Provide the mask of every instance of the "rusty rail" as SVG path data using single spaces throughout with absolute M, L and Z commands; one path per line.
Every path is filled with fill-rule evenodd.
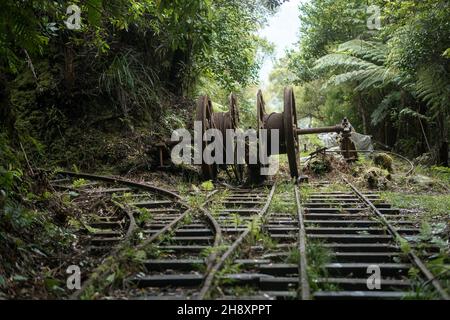
M 354 185 L 349 182 L 349 180 L 343 177 L 343 179 L 350 187 L 353 191 L 370 209 L 380 220 L 386 227 L 391 235 L 398 241 L 400 239 L 404 239 L 397 231 L 388 221 L 375 205 L 363 195 Z M 408 255 L 412 263 L 416 265 L 423 275 L 426 277 L 427 281 L 431 283 L 435 289 L 440 295 L 443 300 L 450 300 L 449 295 L 445 291 L 440 283 L 421 260 L 415 253 L 411 251 Z
M 298 248 L 300 256 L 299 267 L 299 287 L 301 287 L 301 300 L 310 300 L 311 296 L 309 283 L 307 269 L 306 239 L 306 233 L 303 216 L 303 210 L 301 206 L 301 201 L 299 192 L 297 186 L 295 186 L 295 195 L 297 208 L 297 212 L 299 227 L 299 239 Z
M 206 278 L 203 286 L 200 292 L 196 298 L 200 300 L 205 299 L 211 288 L 216 275 L 223 265 L 242 244 L 245 239 L 247 238 L 250 233 L 250 227 L 249 226 L 232 244 L 226 251 L 219 259 L 216 263 L 211 269 Z M 266 213 L 271 203 L 276 187 L 275 183 L 271 189 L 265 205 L 259 212 L 257 217 L 262 218 Z

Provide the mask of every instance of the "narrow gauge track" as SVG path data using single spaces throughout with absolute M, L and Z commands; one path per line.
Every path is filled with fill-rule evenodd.
M 126 240 L 137 226 L 136 220 L 142 212 L 138 209 L 145 208 L 154 217 L 170 214 L 172 219 L 158 230 L 143 230 L 149 240 L 159 236 L 175 225 L 188 214 L 189 207 L 182 201 L 181 197 L 171 191 L 146 184 L 134 182 L 117 178 L 70 172 L 60 172 L 50 183 L 54 189 L 74 192 L 76 197 L 80 193 L 86 196 L 85 201 L 115 200 L 118 209 L 111 214 L 93 214 L 87 225 L 95 231 L 90 235 L 90 250 L 101 254 L 105 254 L 115 249 L 120 242 Z M 84 180 L 79 186 L 74 186 L 80 178 Z
M 93 201 L 101 199 L 106 200 L 112 200 L 118 207 L 114 214 L 103 216 L 99 214 L 87 224 L 95 231 L 90 235 L 89 252 L 113 257 L 124 243 L 138 249 L 147 249 L 151 246 L 158 246 L 160 253 L 166 259 L 150 259 L 144 262 L 145 272 L 138 274 L 129 281 L 141 289 L 126 289 L 125 296 L 132 298 L 171 297 L 174 292 L 178 294 L 182 293 L 183 298 L 188 298 L 196 292 L 195 288 L 203 283 L 197 279 L 203 279 L 216 258 L 216 248 L 222 240 L 221 230 L 214 218 L 203 206 L 192 208 L 176 193 L 144 183 L 139 183 L 118 178 L 68 172 L 60 172 L 55 180 L 50 182 L 55 189 L 70 191 L 84 194 Z M 186 276 L 189 286 L 184 286 L 177 271 L 187 269 L 191 270 Z M 83 288 L 74 294 L 71 298 L 78 298 L 87 286 L 93 282 L 91 277 L 84 283 Z M 139 243 L 135 244 L 130 241 L 130 237 L 137 231 L 143 238 Z M 194 249 L 202 246 L 211 248 L 209 253 Z M 84 179 L 83 184 L 75 189 L 76 179 Z M 146 220 L 140 219 L 140 215 L 146 213 L 150 215 Z M 193 250 L 178 250 L 177 247 L 188 246 Z M 192 266 L 187 263 L 188 260 L 196 260 L 196 265 Z
M 212 298 L 221 299 L 296 299 L 308 295 L 309 289 L 305 269 L 300 269 L 300 256 L 304 256 L 304 238 L 300 232 L 302 223 L 299 209 L 300 209 L 298 192 L 284 192 L 275 195 L 275 186 L 273 186 L 269 196 L 271 202 L 267 202 L 264 210 L 259 212 L 257 221 L 253 216 L 253 222 L 250 228 L 240 236 L 221 258 L 215 267 L 224 271 L 216 279 L 216 285 L 211 292 Z M 249 206 L 254 202 L 251 195 L 236 196 Z M 230 221 L 228 217 L 224 216 L 223 221 Z M 226 222 L 224 228 L 231 228 Z
M 122 242 L 126 241 L 135 230 L 143 233 L 144 239 L 137 247 L 145 250 L 151 247 L 153 252 L 144 263 L 144 270 L 129 279 L 130 286 L 113 294 L 122 297 L 141 299 L 205 299 L 212 288 L 213 281 L 230 253 L 239 247 L 250 231 L 250 224 L 255 218 L 264 215 L 268 208 L 275 188 L 235 189 L 226 191 L 226 196 L 222 199 L 221 206 L 213 216 L 206 208 L 213 199 L 213 195 L 217 190 L 211 193 L 199 208 L 192 208 L 176 193 L 150 185 L 112 177 L 108 177 L 79 173 L 61 172 L 55 180 L 51 181 L 52 186 L 57 189 L 86 194 L 90 197 L 109 199 L 113 198 L 119 207 L 114 216 L 98 216 L 89 225 L 96 230 L 91 236 L 90 250 L 106 255 L 114 255 Z M 143 207 L 151 214 L 152 218 L 141 225 L 137 224 Z M 72 298 L 78 298 L 86 287 L 91 283 L 90 278 Z M 86 179 L 85 183 L 75 189 L 74 182 L 78 179 Z
M 402 252 L 398 240 L 404 237 L 416 235 L 420 232 L 406 214 L 382 201 L 379 194 L 371 192 L 362 193 L 345 178 L 339 191 L 330 191 L 330 185 L 326 183 L 318 184 L 319 191 L 311 193 L 303 204 L 301 210 L 304 221 L 307 241 L 307 245 L 315 245 L 328 251 L 331 261 L 321 267 L 321 276 L 310 280 L 314 283 L 313 298 L 318 299 L 400 299 L 410 297 L 416 298 L 414 293 L 417 286 L 429 285 L 441 299 L 449 299 L 439 282 L 431 273 L 417 255 L 412 252 Z M 373 290 L 368 289 L 367 281 L 373 271 L 367 271 L 374 266 L 378 267 L 381 272 L 381 287 Z M 419 273 L 419 279 L 412 279 L 408 272 L 414 267 Z M 433 248 L 429 247 L 429 253 L 433 253 Z
M 195 220 L 190 221 L 178 230 L 185 233 L 186 237 L 168 238 L 159 244 L 158 248 L 163 256 L 148 262 L 153 270 L 161 270 L 157 272 L 138 275 L 135 280 L 139 287 L 151 288 L 154 294 L 148 294 L 152 291 L 148 291 L 142 298 L 149 299 L 202 299 L 207 298 L 209 293 L 212 289 L 213 282 L 223 264 L 226 260 L 230 252 L 234 251 L 242 242 L 250 230 L 250 224 L 254 217 L 264 214 L 270 202 L 273 192 L 269 192 L 267 188 L 249 189 L 231 189 L 221 201 L 222 207 L 217 210 L 212 218 L 222 238 L 213 240 L 212 234 Z M 208 265 L 204 267 L 205 253 L 209 253 Z M 199 266 L 204 272 L 198 273 Z M 214 246 L 210 245 L 213 241 L 217 241 Z
M 129 279 L 132 285 L 118 292 L 119 296 L 142 299 L 383 299 L 399 299 L 411 296 L 417 285 L 428 285 L 444 300 L 449 296 L 420 259 L 413 252 L 405 253 L 401 251 L 398 241 L 401 237 L 415 235 L 420 232 L 408 217 L 381 200 L 379 194 L 370 192 L 362 193 L 346 180 L 339 189 L 344 191 L 331 191 L 328 183 L 313 185 L 319 189 L 300 201 L 300 189 L 294 185 L 293 190 L 275 195 L 276 185 L 269 188 L 241 189 L 226 188 L 225 197 L 218 200 L 223 205 L 212 214 L 214 197 L 210 198 L 198 208 L 192 208 L 175 193 L 149 185 L 121 179 L 81 174 L 62 173 L 52 184 L 55 188 L 83 192 L 93 197 L 114 197 L 120 208 L 118 216 L 100 217 L 90 225 L 98 231 L 92 235 L 91 250 L 114 256 L 114 248 L 127 239 L 136 228 L 144 234 L 144 240 L 137 247 L 157 249 L 144 263 L 144 271 Z M 323 247 L 331 259 L 311 276 L 308 272 L 314 262 L 309 252 Z M 375 265 L 381 270 L 381 290 L 369 290 L 367 286 L 368 268 Z M 137 226 L 141 207 L 152 213 L 152 219 Z M 73 190 L 74 177 L 90 181 L 80 188 Z M 420 279 L 410 279 L 408 272 L 413 267 L 420 272 Z M 128 199 L 122 205 L 120 198 Z M 429 253 L 435 253 L 430 246 Z

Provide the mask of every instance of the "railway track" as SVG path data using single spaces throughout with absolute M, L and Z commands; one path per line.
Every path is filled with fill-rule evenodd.
M 99 203 L 109 201 L 113 206 L 115 210 L 104 210 L 104 208 L 98 208 L 97 212 L 89 216 L 86 222 L 87 227 L 90 231 L 88 250 L 100 254 L 106 254 L 114 250 L 120 242 L 127 240 L 138 227 L 142 227 L 146 238 L 150 240 L 159 236 L 174 226 L 188 214 L 189 208 L 178 195 L 168 190 L 146 184 L 134 182 L 118 178 L 68 172 L 60 172 L 50 183 L 55 190 L 69 191 L 71 196 L 76 198 L 83 194 L 82 201 Z M 166 224 L 157 229 L 148 230 L 145 226 L 145 218 L 159 218 L 160 216 L 171 217 L 166 220 Z
M 220 229 L 212 216 L 201 205 L 195 209 L 174 192 L 150 185 L 117 178 L 67 172 L 61 172 L 50 184 L 56 189 L 70 192 L 75 197 L 84 194 L 83 201 L 111 201 L 117 207 L 111 212 L 102 212 L 90 216 L 86 226 L 90 231 L 88 247 L 88 253 L 114 257 L 124 245 L 137 250 L 152 251 L 146 253 L 146 260 L 142 261 L 143 271 L 130 278 L 127 282 L 136 285 L 139 289 L 125 289 L 111 294 L 132 298 L 171 297 L 185 287 L 179 280 L 183 277 L 175 272 L 189 269 L 184 279 L 191 285 L 183 291 L 183 298 L 189 298 L 194 291 L 192 287 L 199 284 L 198 279 L 202 279 L 209 266 L 215 259 L 215 249 L 222 239 Z M 71 298 L 79 298 L 88 286 L 101 277 L 97 276 L 86 280 L 82 289 L 75 293 Z M 205 253 L 201 248 L 210 248 L 210 253 Z M 196 260 L 195 266 L 186 262 Z M 134 242 L 133 236 L 140 239 Z
M 310 279 L 314 288 L 312 296 L 316 299 L 390 299 L 423 298 L 416 290 L 432 289 L 435 298 L 448 299 L 448 296 L 437 279 L 431 273 L 423 262 L 408 245 L 402 249 L 402 242 L 406 243 L 405 237 L 418 235 L 420 231 L 406 214 L 384 202 L 376 192 L 361 192 L 346 179 L 339 185 L 319 184 L 314 192 L 307 194 L 301 210 L 304 219 L 307 242 L 312 256 L 318 261 L 317 255 L 322 254 L 321 260 L 326 260 L 316 270 L 314 279 Z M 379 272 L 379 286 L 375 286 L 376 282 L 367 281 L 374 272 Z M 437 248 L 428 247 L 426 257 L 436 252 Z
M 128 279 L 126 288 L 114 292 L 113 296 L 141 299 L 204 299 L 212 288 L 213 280 L 226 258 L 227 253 L 226 248 L 236 249 L 250 232 L 251 224 L 255 217 L 263 215 L 270 203 L 272 192 L 267 188 L 222 190 L 221 205 L 216 208 L 214 215 L 206 209 L 214 199 L 213 195 L 218 189 L 206 197 L 206 201 L 196 207 L 192 207 L 178 195 L 170 191 L 145 184 L 115 178 L 85 174 L 62 172 L 51 183 L 55 189 L 85 194 L 94 201 L 101 199 L 113 199 L 118 208 L 114 215 L 98 216 L 88 225 L 94 230 L 90 236 L 89 251 L 111 256 L 117 253 L 116 249 L 131 236 L 132 232 L 139 232 L 141 240 L 135 247 L 147 250 L 147 258 L 143 263 L 143 270 Z M 87 286 L 93 282 L 89 279 L 82 290 L 72 297 L 78 298 Z M 142 214 L 149 215 L 148 219 L 139 219 Z
M 146 273 L 138 276 L 135 281 L 139 287 L 151 288 L 154 294 L 144 294 L 143 299 L 202 299 L 207 298 L 209 293 L 212 289 L 213 281 L 227 254 L 226 248 L 236 249 L 249 230 L 253 217 L 265 211 L 266 205 L 270 200 L 270 195 L 266 189 L 242 190 L 227 191 L 221 198 L 221 204 L 210 217 L 216 231 L 214 238 L 211 230 L 206 228 L 197 220 L 190 221 L 175 231 L 175 237 L 167 239 L 159 244 L 160 255 L 158 259 L 152 260 L 150 264 L 154 271 L 156 266 L 159 272 L 153 273 Z M 200 268 L 204 272 L 195 272 Z M 204 205 L 208 206 L 209 202 Z
M 254 188 L 225 188 L 216 190 L 193 205 L 175 193 L 149 185 L 116 178 L 68 173 L 62 173 L 51 182 L 54 188 L 78 194 L 83 193 L 91 201 L 108 199 L 116 206 L 114 210 L 102 211 L 88 222 L 91 231 L 88 247 L 90 253 L 113 257 L 122 244 L 146 252 L 140 270 L 128 277 L 123 286 L 108 295 L 130 299 L 304 299 L 386 299 L 421 298 L 413 295 L 421 285 L 432 291 L 435 298 L 448 299 L 448 295 L 416 254 L 402 250 L 401 242 L 403 237 L 417 235 L 420 231 L 408 217 L 381 200 L 380 195 L 372 192 L 361 192 L 345 179 L 340 185 L 324 183 L 314 185 L 314 192 L 309 188 L 286 184 Z M 368 281 L 374 269 L 379 271 L 380 287 L 369 288 Z M 82 289 L 72 297 L 77 298 L 94 280 L 88 279 Z M 433 254 L 436 248 L 428 247 L 427 254 Z
M 227 256 L 223 256 L 221 260 L 227 259 L 228 265 L 218 265 L 224 269 L 217 279 L 215 289 L 211 296 L 216 299 L 295 299 L 299 297 L 299 283 L 302 283 L 299 260 L 299 229 L 300 222 L 298 212 L 298 199 L 293 192 L 276 191 L 273 185 L 271 192 L 271 202 L 253 223 L 241 243 L 241 247 L 229 248 Z

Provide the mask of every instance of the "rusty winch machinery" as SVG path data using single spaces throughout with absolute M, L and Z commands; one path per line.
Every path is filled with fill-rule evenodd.
M 227 153 L 227 130 L 235 130 L 239 129 L 239 109 L 237 103 L 237 99 L 236 95 L 232 93 L 229 97 L 229 112 L 214 112 L 213 109 L 212 103 L 208 96 L 202 96 L 197 100 L 196 121 L 201 122 L 202 126 L 201 136 L 204 137 L 204 134 L 210 129 L 216 129 L 220 131 L 222 139 L 220 142 L 223 147 L 223 158 L 220 164 L 215 163 L 211 164 L 207 164 L 203 158 L 201 167 L 202 175 L 205 179 L 215 180 L 217 177 L 219 167 L 225 169 L 230 176 L 229 167 L 226 163 Z M 244 169 L 242 164 L 238 164 L 238 163 L 235 153 L 234 156 L 234 160 L 231 166 L 232 173 L 238 182 L 243 179 L 243 173 Z M 201 153 L 202 155 L 208 144 L 204 139 L 202 139 Z
M 259 130 L 263 129 L 267 129 L 267 139 L 258 142 L 258 148 L 264 148 L 264 151 L 267 156 L 277 155 L 272 153 L 272 143 L 279 143 L 278 154 L 287 154 L 290 172 L 292 178 L 300 178 L 300 136 L 310 134 L 327 133 L 334 132 L 340 134 L 340 147 L 342 156 L 348 161 L 352 161 L 357 159 L 356 147 L 350 138 L 352 130 L 352 126 L 346 118 L 338 125 L 330 127 L 308 128 L 300 128 L 298 125 L 295 100 L 293 88 L 289 87 L 284 89 L 284 107 L 283 112 L 266 113 L 266 105 L 261 90 L 257 95 L 257 120 Z M 228 112 L 214 112 L 211 101 L 207 96 L 200 97 L 197 104 L 197 108 L 196 121 L 202 122 L 202 135 L 209 129 L 217 129 L 222 133 L 223 139 L 223 150 L 226 150 L 227 129 L 236 130 L 239 126 L 239 111 L 236 96 L 232 93 L 229 98 L 229 108 Z M 203 161 L 201 167 L 203 178 L 215 180 L 217 177 L 218 171 L 221 167 L 226 169 L 229 174 L 229 165 L 219 164 L 208 164 Z M 245 158 L 247 163 L 246 167 L 249 175 L 254 177 L 259 171 L 257 168 L 264 164 L 259 163 L 255 166 L 248 163 L 248 155 L 249 149 L 247 144 Z M 241 180 L 243 177 L 244 166 L 236 162 L 231 166 L 237 180 Z M 279 142 L 271 141 L 270 130 L 278 130 Z M 201 152 L 203 152 L 209 143 L 203 140 Z M 226 151 L 223 156 L 226 157 Z

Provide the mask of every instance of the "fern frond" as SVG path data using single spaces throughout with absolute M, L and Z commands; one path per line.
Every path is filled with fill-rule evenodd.
M 384 97 L 384 98 L 380 104 L 378 105 L 377 109 L 375 109 L 371 115 L 371 123 L 375 126 L 381 123 L 388 115 L 388 111 L 400 102 L 401 96 L 401 92 L 399 91 L 395 91 Z
M 340 45 L 337 50 L 338 53 L 343 53 L 347 52 L 362 59 L 371 61 L 371 62 L 379 64 L 384 64 L 387 58 L 389 51 L 387 45 L 380 42 L 368 41 L 358 39 L 354 39 L 346 42 Z
M 343 53 L 334 53 L 323 56 L 316 61 L 313 70 L 320 71 L 324 71 L 332 69 L 336 69 L 341 68 L 346 71 L 351 70 L 365 69 L 370 67 L 377 66 L 372 63 L 356 57 Z
M 434 117 L 437 117 L 440 111 L 444 110 L 450 106 L 450 76 L 442 66 L 434 64 L 420 70 L 419 69 L 417 80 L 415 85 L 415 89 L 418 97 L 424 101 L 430 107 Z

